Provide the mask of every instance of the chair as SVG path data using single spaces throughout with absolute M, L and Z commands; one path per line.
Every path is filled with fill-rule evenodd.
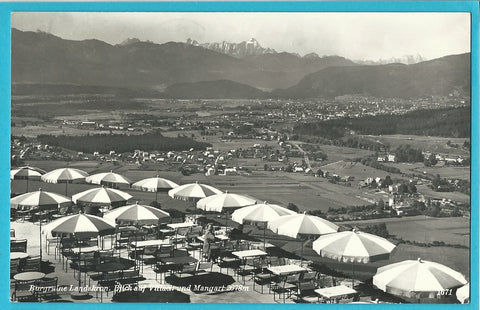
M 98 282 L 98 286 L 103 287 L 107 288 L 106 289 L 107 297 L 110 290 L 111 292 L 116 284 L 120 282 L 117 282 L 122 279 L 122 272 L 114 272 L 112 273 L 108 273 L 103 275 L 103 279 L 99 281 Z M 98 291 L 102 292 L 101 293 L 101 303 L 103 300 L 103 290 L 97 290 L 96 293 L 96 297 L 98 297 Z
M 334 285 L 334 280 L 332 276 L 322 275 L 324 274 L 318 274 L 316 280 L 315 280 L 318 287 L 322 288 L 329 287 L 333 287 Z
M 211 273 L 213 268 L 213 262 L 200 262 L 197 264 L 197 268 L 194 275 L 199 275 Z
M 194 275 L 198 267 L 199 263 L 199 262 L 190 264 L 186 265 L 183 265 L 180 273 L 176 275 L 179 278 L 183 278 L 183 275 L 187 274 L 188 275 Z
M 26 259 L 24 264 L 22 268 L 22 272 L 33 271 L 39 271 L 41 267 L 41 261 L 40 256 L 34 256 Z
M 315 287 L 316 289 L 313 279 L 308 281 L 298 283 L 297 292 L 293 294 L 296 298 L 296 302 L 303 303 L 318 303 L 320 299 L 319 300 L 319 296 L 315 293 Z
M 33 212 L 31 209 L 21 210 L 17 209 L 16 212 L 17 219 L 21 218 L 23 223 L 26 220 L 30 221 L 32 220 L 32 216 Z
M 14 290 L 12 294 L 11 300 L 21 302 L 28 301 L 32 302 L 38 300 L 36 299 L 36 295 L 31 289 L 31 285 L 35 286 L 36 284 L 36 280 L 20 281 L 16 280 L 14 283 Z
M 121 248 L 122 248 L 127 245 L 128 245 L 130 236 L 133 236 L 133 232 L 131 231 L 121 231 L 119 237 L 116 238 L 115 245 L 114 247 L 118 249 Z
M 311 271 L 303 273 L 301 277 L 300 276 L 300 281 L 301 283 L 308 282 L 312 281 L 312 284 L 317 275 L 317 272 Z
M 226 257 L 221 257 L 218 262 L 218 266 L 220 267 L 220 272 L 222 272 L 222 268 L 226 268 L 227 270 L 227 275 L 229 274 L 228 272 L 229 268 L 231 268 L 235 271 L 236 270 L 240 267 L 242 263 L 241 259 L 231 256 L 224 256 Z
M 142 275 L 140 275 L 140 270 L 136 269 L 137 270 L 133 270 L 123 271 L 122 276 L 122 278 L 118 281 L 122 284 L 126 284 L 139 283 L 137 282 L 143 279 L 144 279 Z
M 56 245 L 57 247 L 60 241 L 60 238 L 58 237 L 54 237 L 52 238 L 47 238 L 46 241 L 47 254 L 50 254 L 50 246 L 52 243 Z M 56 257 L 56 251 L 55 253 L 55 259 Z
M 243 284 L 245 284 L 245 276 L 249 275 L 253 275 L 258 268 L 259 267 L 255 266 L 255 259 L 253 258 L 247 258 L 244 264 L 239 266 L 236 272 L 237 272 L 237 277 L 240 276 L 242 276 Z
M 276 283 L 272 289 L 274 293 L 274 301 L 277 293 L 279 297 L 283 295 L 283 302 L 285 303 L 287 293 L 290 297 L 292 293 L 298 289 L 298 285 L 300 277 L 300 274 L 293 274 L 295 275 L 290 275 L 283 278 L 283 281 L 277 284 Z
M 261 293 L 263 294 L 264 289 L 262 288 L 266 285 L 268 285 L 269 289 L 269 294 L 270 292 L 270 284 L 275 281 L 276 276 L 267 270 L 266 271 L 266 266 L 264 265 L 263 260 L 256 260 L 255 262 L 258 273 L 255 273 L 254 275 L 253 290 L 255 290 L 255 284 L 257 284 L 261 286 Z
M 14 259 L 10 260 L 10 278 L 11 278 L 16 274 L 19 272 L 20 264 L 20 259 Z
M 171 272 L 175 267 L 175 265 L 173 264 L 167 264 L 157 263 L 154 269 L 154 271 L 156 275 L 155 280 L 158 281 L 158 275 L 164 275 L 168 272 Z M 163 277 L 163 281 L 165 278 L 166 277 Z
M 144 264 L 148 264 L 149 261 L 151 263 L 149 264 L 154 264 L 156 260 L 156 256 L 155 256 L 158 250 L 158 246 L 156 245 L 152 245 L 154 246 L 146 246 L 143 251 L 143 253 L 137 256 L 137 259 L 141 261 L 142 262 L 141 267 L 143 272 L 143 266 Z
M 155 256 L 157 259 L 169 257 L 173 257 L 174 249 L 174 245 L 172 244 L 162 244 L 155 254 Z
M 200 275 L 204 275 L 212 272 L 213 264 L 213 262 L 197 262 L 197 263 L 186 265 L 184 265 L 179 276 L 181 279 L 183 274 L 188 274 L 194 277 Z
M 109 259 L 114 257 L 114 253 L 113 249 L 109 249 L 107 250 L 100 250 L 98 251 L 98 255 L 99 263 L 101 263 L 109 260 Z
M 37 292 L 37 299 L 42 300 L 49 300 L 59 298 L 57 291 L 58 281 L 58 277 L 53 277 L 55 278 L 44 278 L 36 282 L 36 285 L 38 289 Z
M 22 252 L 26 253 L 27 251 L 27 239 L 22 239 L 20 240 L 11 240 L 10 243 L 10 251 L 13 252 Z

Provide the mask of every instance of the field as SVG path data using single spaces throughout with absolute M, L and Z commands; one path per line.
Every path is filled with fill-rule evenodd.
M 436 166 L 432 167 L 427 167 L 422 163 L 384 163 L 384 165 L 400 169 L 402 173 L 409 174 L 426 174 L 434 175 L 439 174 L 441 178 L 451 178 L 469 180 L 470 178 L 470 167 L 458 167 L 448 166 L 440 167 Z
M 423 194 L 427 197 L 435 199 L 443 199 L 443 198 L 464 203 L 469 203 L 470 201 L 470 196 L 463 193 L 457 192 L 438 192 L 434 191 L 425 185 L 418 185 L 417 187 L 417 191 Z
M 355 184 L 369 177 L 377 178 L 376 177 L 384 178 L 388 175 L 397 178 L 398 176 L 387 172 L 382 170 L 377 169 L 366 166 L 358 162 L 344 161 L 340 161 L 333 163 L 329 164 L 319 167 L 323 171 L 327 171 L 331 174 L 336 174 L 341 177 L 346 176 L 352 176 L 356 179 L 351 183 Z
M 372 151 L 353 148 L 344 147 L 328 145 L 319 145 L 321 150 L 328 155 L 326 163 L 331 163 L 343 160 L 348 161 L 357 158 L 365 157 L 374 154 Z
M 385 223 L 389 232 L 393 236 L 406 240 L 415 241 L 423 243 L 430 243 L 434 241 L 442 241 L 448 244 L 456 244 L 465 246 L 469 246 L 470 238 L 470 219 L 461 217 L 438 218 L 421 216 L 404 217 L 400 218 L 378 219 L 366 220 L 362 221 L 344 222 L 339 223 L 340 225 L 344 224 L 355 225 L 361 228 L 368 225 L 372 225 L 380 223 Z
M 447 145 L 448 140 L 453 144 L 457 144 L 461 147 L 465 141 L 471 141 L 467 138 L 452 138 L 436 137 L 426 136 L 404 135 L 384 135 L 380 136 L 368 135 L 361 135 L 359 136 L 374 141 L 379 141 L 385 144 L 389 144 L 392 151 L 396 149 L 398 146 L 408 144 L 417 149 L 428 151 L 435 153 L 454 155 L 470 156 L 469 151 L 461 148 L 454 148 Z

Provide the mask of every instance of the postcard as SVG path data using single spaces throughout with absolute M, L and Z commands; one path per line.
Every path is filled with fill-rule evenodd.
M 118 3 L 11 3 L 0 7 L 10 21 L 2 23 L 4 70 L 1 82 L 9 94 L 3 99 L 5 143 L 4 177 L 9 169 L 11 178 L 4 182 L 2 194 L 10 199 L 9 224 L 4 220 L 10 231 L 8 267 L 9 275 L 8 301 L 14 308 L 22 303 L 65 302 L 92 304 L 133 303 L 191 303 L 273 305 L 296 304 L 355 304 L 362 308 L 374 303 L 393 308 L 399 305 L 465 304 L 473 309 L 478 305 L 478 52 L 478 2 L 390 3 L 252 3 Z

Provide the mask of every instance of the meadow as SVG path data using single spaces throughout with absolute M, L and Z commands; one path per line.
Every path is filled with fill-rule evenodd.
M 427 136 L 405 135 L 358 135 L 360 137 L 390 145 L 390 150 L 395 150 L 398 146 L 408 144 L 414 148 L 431 152 L 436 153 L 454 155 L 470 156 L 469 150 L 461 148 L 461 147 L 465 141 L 470 141 L 470 138 L 453 138 L 437 137 Z M 451 147 L 447 145 L 448 140 L 453 144 L 458 144 L 460 148 Z

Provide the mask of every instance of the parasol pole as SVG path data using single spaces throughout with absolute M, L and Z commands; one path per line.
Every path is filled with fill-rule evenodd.
M 354 267 L 355 261 L 353 258 L 352 263 L 352 289 L 354 289 L 354 278 L 355 276 L 354 271 Z
M 267 222 L 264 222 L 264 239 L 263 237 L 264 241 L 263 239 L 264 243 L 263 241 L 264 245 L 264 250 L 266 250 L 266 232 Z
M 40 233 L 39 232 L 40 243 L 40 250 L 39 254 L 40 258 L 40 265 L 41 267 L 42 257 L 42 238 L 41 234 L 42 230 L 42 213 L 40 210 L 39 215 L 40 215 L 39 218 L 39 227 Z
M 228 215 L 226 209 L 225 211 L 225 233 L 227 236 L 227 225 Z
M 301 259 L 300 266 L 302 266 L 303 258 L 303 251 L 304 243 L 302 239 L 300 237 L 301 247 L 301 253 L 300 257 Z
M 79 248 L 78 266 L 79 270 L 78 272 L 79 274 L 79 288 L 80 290 L 81 282 L 81 249 L 82 251 L 81 243 L 79 239 L 77 239 L 78 244 Z

